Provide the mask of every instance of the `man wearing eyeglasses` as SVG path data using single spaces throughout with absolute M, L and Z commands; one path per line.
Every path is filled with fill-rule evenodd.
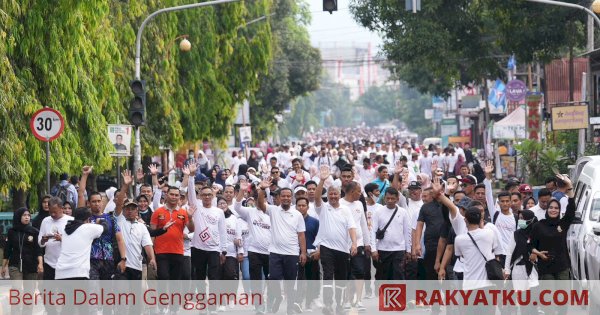
M 273 184 L 280 188 L 290 188 L 289 186 L 289 182 L 281 177 L 281 171 L 279 167 L 272 167 L 270 172 Z

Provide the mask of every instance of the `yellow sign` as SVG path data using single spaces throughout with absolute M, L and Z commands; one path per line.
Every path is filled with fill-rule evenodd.
M 584 129 L 587 128 L 589 124 L 588 111 L 588 106 L 574 106 L 554 107 L 552 110 L 552 129 L 555 130 Z
M 448 142 L 451 143 L 455 144 L 459 143 L 462 144 L 467 143 L 471 143 L 471 139 L 470 137 L 456 136 L 454 137 L 448 137 Z

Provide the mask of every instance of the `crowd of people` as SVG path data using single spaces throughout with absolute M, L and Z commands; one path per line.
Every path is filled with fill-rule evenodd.
M 256 314 L 277 313 L 285 295 L 287 314 L 300 313 L 308 309 L 321 308 L 324 314 L 338 314 L 353 309 L 364 313 L 363 299 L 376 295 L 377 281 L 394 280 L 443 280 L 464 281 L 463 289 L 475 289 L 492 285 L 486 267 L 487 261 L 496 260 L 502 267 L 503 278 L 512 280 L 517 290 L 529 290 L 545 279 L 568 280 L 570 267 L 565 235 L 574 217 L 573 183 L 563 174 L 551 179 L 535 198 L 531 186 L 513 179 L 494 196 L 493 162 L 480 163 L 469 146 L 418 146 L 385 131 L 369 135 L 349 130 L 334 130 L 311 135 L 305 144 L 294 143 L 264 150 L 255 147 L 245 159 L 242 152 L 235 152 L 229 167 L 196 162 L 192 157 L 183 168 L 178 186 L 171 186 L 160 176 L 157 165 L 151 165 L 147 171 L 123 172 L 122 185 L 109 202 L 104 202 L 100 193 L 86 190 L 91 165 L 83 167 L 75 201 L 53 196 L 44 197 L 39 214 L 31 221 L 31 211 L 25 208 L 15 211 L 13 228 L 9 231 L 2 272 L 9 274 L 11 279 L 49 279 L 208 280 L 210 290 L 221 280 L 250 280 L 242 285 L 246 292 L 267 292 L 267 303 L 255 305 Z M 263 287 L 264 279 L 285 280 L 283 289 L 273 280 Z M 236 286 L 221 285 L 220 290 L 238 291 Z M 226 310 L 225 305 L 209 308 L 208 312 Z M 295 279 L 310 280 L 294 286 Z M 203 280 L 196 290 L 206 290 Z M 151 176 L 151 182 L 145 183 L 146 174 Z

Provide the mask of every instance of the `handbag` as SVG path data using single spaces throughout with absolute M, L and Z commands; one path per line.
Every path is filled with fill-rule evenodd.
M 376 239 L 379 240 L 383 239 L 385 235 L 385 233 L 388 227 L 392 221 L 396 214 L 398 210 L 398 209 L 397 205 L 392 215 L 387 223 L 383 229 L 379 229 L 379 227 L 376 232 Z
M 503 267 L 499 261 L 494 258 L 495 259 L 487 260 L 487 259 L 483 253 L 482 253 L 474 239 L 471 235 L 470 233 L 467 233 L 470 238 L 475 245 L 477 249 L 483 257 L 486 262 L 485 266 L 488 280 L 504 280 Z

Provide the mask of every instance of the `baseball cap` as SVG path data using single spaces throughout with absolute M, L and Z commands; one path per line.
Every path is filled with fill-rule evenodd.
M 249 167 L 247 171 L 248 172 L 252 171 L 256 172 L 256 169 L 253 167 Z
M 133 199 L 126 199 L 124 203 L 124 206 L 122 207 L 126 208 L 133 205 L 133 206 L 138 207 L 138 206 L 137 202 Z
M 303 186 L 299 186 L 294 189 L 294 194 L 295 194 L 301 191 L 306 192 L 307 192 L 307 189 Z
M 457 207 L 467 209 L 469 204 L 472 202 L 472 199 L 466 196 L 464 196 L 457 205 Z
M 408 189 L 421 189 L 421 184 L 417 181 L 411 181 L 408 186 Z
M 204 173 L 198 172 L 195 176 L 194 180 L 196 181 L 194 182 L 200 182 L 207 181 L 208 179 L 208 177 L 203 174 Z
M 463 178 L 461 178 L 460 182 L 467 184 L 472 184 L 477 185 L 477 178 L 475 176 L 468 174 L 470 175 L 467 175 Z
M 531 186 L 528 184 L 521 184 L 518 189 L 520 193 L 531 193 L 533 192 Z

